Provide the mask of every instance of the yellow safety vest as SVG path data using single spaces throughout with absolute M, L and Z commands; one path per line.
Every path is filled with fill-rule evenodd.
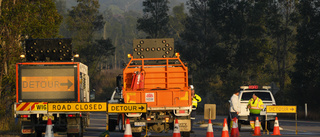
M 192 106 L 197 107 L 198 102 L 201 102 L 201 97 L 198 95 L 196 93 L 192 100 Z
M 255 114 L 260 114 L 261 109 L 265 108 L 264 107 L 263 105 L 264 105 L 262 100 L 261 99 L 257 97 L 257 98 L 254 102 L 253 98 L 250 99 L 248 103 L 249 106 L 250 104 L 251 108 L 249 109 L 250 111 L 250 113 Z

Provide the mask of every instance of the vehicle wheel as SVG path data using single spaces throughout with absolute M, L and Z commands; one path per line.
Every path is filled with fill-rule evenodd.
M 182 132 L 182 136 L 185 137 L 190 137 L 190 132 Z
M 274 125 L 275 121 L 268 121 L 268 125 L 267 126 L 269 131 L 273 131 L 274 127 Z
M 23 134 L 22 137 L 36 137 L 37 134 Z
M 117 123 L 116 122 L 118 121 L 110 119 L 109 120 L 109 131 L 115 131 Z
M 120 115 L 119 120 L 119 122 L 118 127 L 120 132 L 124 132 L 124 127 L 122 115 Z
M 141 132 L 133 132 L 132 135 L 134 137 L 141 137 Z

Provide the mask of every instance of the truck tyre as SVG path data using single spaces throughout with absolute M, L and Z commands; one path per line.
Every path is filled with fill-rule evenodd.
M 190 137 L 190 132 L 182 132 L 182 136 L 185 137 Z
M 36 134 L 23 134 L 22 137 L 36 137 Z
M 115 131 L 117 123 L 117 121 L 113 119 L 109 119 L 109 131 Z
M 132 135 L 134 137 L 141 137 L 141 132 L 133 132 Z
M 118 127 L 120 132 L 124 132 L 124 127 L 123 120 L 123 116 L 121 115 L 120 114 Z
M 42 137 L 42 132 L 38 130 L 36 130 L 35 136 L 38 137 Z

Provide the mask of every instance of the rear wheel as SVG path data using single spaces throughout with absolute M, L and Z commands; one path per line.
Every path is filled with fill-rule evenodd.
M 117 121 L 112 119 L 109 119 L 109 131 L 115 131 L 117 123 Z
M 118 127 L 120 132 L 124 132 L 124 125 L 123 122 L 124 124 L 123 119 L 124 119 L 122 115 L 120 115 L 119 120 L 119 122 Z
M 132 133 L 132 136 L 135 137 L 141 137 L 141 132 L 136 132 Z
M 182 136 L 185 137 L 190 137 L 190 132 L 182 132 Z

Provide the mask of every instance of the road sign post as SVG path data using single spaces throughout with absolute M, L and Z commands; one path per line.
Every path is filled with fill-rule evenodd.
M 276 105 L 278 106 L 267 106 L 266 109 L 266 122 L 267 120 L 267 113 L 293 113 L 295 114 L 296 128 L 296 134 L 298 133 L 297 126 L 297 106 L 284 106 L 284 105 L 282 106 L 278 105 L 280 106 Z M 266 129 L 267 127 L 267 122 L 266 124 Z M 267 129 L 268 133 L 269 135 L 269 132 Z

